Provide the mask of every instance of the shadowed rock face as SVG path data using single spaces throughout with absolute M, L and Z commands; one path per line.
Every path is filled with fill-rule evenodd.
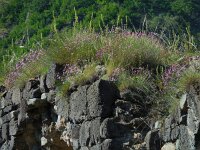
M 79 87 L 69 97 L 63 98 L 56 96 L 56 91 L 51 87 L 54 87 L 53 83 L 46 82 L 50 85 L 46 86 L 45 77 L 42 76 L 40 80 L 30 80 L 23 89 L 14 88 L 8 91 L 1 100 L 1 111 L 0 130 L 1 134 L 0 139 L 1 149 L 18 149 L 23 150 L 31 149 L 29 150 L 46 149 L 72 149 L 91 148 L 96 149 L 97 147 L 103 149 L 109 149 L 115 141 L 111 138 L 120 138 L 120 133 L 125 130 L 125 129 L 111 136 L 110 135 L 114 130 L 107 131 L 107 128 L 126 128 L 127 131 L 131 130 L 124 125 L 120 125 L 120 123 L 115 123 L 114 117 L 115 101 L 119 96 L 119 92 L 114 85 L 110 82 L 102 80 L 97 81 L 92 84 Z M 112 121 L 104 123 L 110 117 Z M 49 78 L 54 78 L 48 74 Z M 99 130 L 103 130 L 102 134 Z M 49 93 L 43 93 L 47 91 Z M 54 76 L 53 72 L 52 76 Z
M 156 150 L 174 148 L 187 150 L 200 149 L 200 131 L 199 127 L 200 117 L 200 98 L 199 94 L 200 89 L 198 85 L 191 87 L 191 91 L 184 95 L 181 100 L 180 104 L 175 113 L 166 118 L 162 126 L 158 120 L 154 126 L 150 125 L 147 115 L 147 105 L 143 105 L 135 101 L 130 101 L 124 98 L 124 93 L 120 95 L 119 91 L 112 82 L 102 80 L 98 80 L 89 85 L 81 86 L 76 89 L 67 97 L 58 97 L 55 84 L 55 65 L 50 71 L 47 76 L 43 76 L 36 80 L 32 80 L 27 83 L 23 89 L 13 88 L 7 91 L 3 95 L 0 102 L 0 150 L 42 150 L 117 150 L 129 150 L 134 149 L 147 150 Z

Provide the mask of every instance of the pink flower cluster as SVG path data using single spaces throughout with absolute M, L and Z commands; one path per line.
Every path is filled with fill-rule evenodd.
M 97 49 L 96 55 L 96 59 L 101 60 L 102 60 L 103 56 L 105 56 L 106 53 L 107 57 L 109 54 L 111 57 L 112 53 L 111 55 L 111 50 L 109 46 L 107 46 L 109 45 L 105 46 L 102 48 L 98 50 Z
M 151 71 L 146 70 L 145 68 L 140 67 L 138 68 L 132 68 L 128 70 L 128 74 L 129 72 L 131 76 L 138 75 L 143 75 L 141 74 L 148 76 L 146 77 L 151 77 L 152 74 Z M 115 69 L 114 70 L 109 78 L 110 81 L 117 81 L 119 77 L 119 75 L 125 71 L 125 69 L 123 68 L 119 68 L 119 67 Z
M 163 85 L 165 86 L 168 85 L 169 81 L 173 80 L 171 79 L 176 79 L 181 76 L 182 73 L 189 67 L 191 62 L 193 61 L 200 60 L 200 56 L 193 56 L 191 57 L 185 57 L 182 61 L 182 63 L 176 64 L 171 65 L 170 67 L 166 69 L 162 76 Z
M 59 81 L 60 80 L 64 82 L 66 77 L 69 77 L 77 74 L 81 72 L 81 69 L 75 64 L 68 64 L 64 65 L 64 66 L 61 72 L 59 74 L 58 72 L 56 77 Z
M 110 81 L 117 81 L 120 74 L 124 71 L 126 70 L 123 68 L 119 68 L 119 67 L 115 69 L 113 70 L 115 71 L 113 71 L 111 76 L 109 78 Z
M 136 75 L 144 73 L 145 69 L 141 67 L 137 68 L 131 68 L 130 73 L 131 71 L 131 75 Z
M 26 55 L 23 57 L 25 58 L 23 58 L 16 64 L 15 69 L 17 70 L 22 68 L 29 63 L 34 62 L 32 61 L 38 60 L 41 56 L 42 55 L 44 54 L 41 50 L 39 51 L 32 51 Z
M 141 32 L 143 31 L 135 32 L 125 31 L 124 30 L 123 35 L 128 36 L 132 36 L 136 38 L 140 38 L 145 37 L 152 39 L 160 39 L 160 37 L 157 33 L 153 32 Z
M 99 49 L 96 53 L 96 58 L 101 60 L 102 59 L 104 54 L 104 50 L 103 49 Z
M 71 76 L 77 74 L 81 72 L 80 68 L 76 65 L 75 64 L 71 65 L 70 64 L 66 64 L 63 70 L 63 73 L 68 76 Z
M 22 69 L 28 65 L 28 64 L 36 61 L 41 58 L 42 55 L 44 55 L 43 51 L 41 50 L 37 51 L 32 51 L 30 52 L 26 55 L 16 64 L 14 69 L 9 73 L 7 79 L 5 81 L 5 85 L 8 87 L 12 86 L 16 79 L 20 76 Z
M 167 69 L 165 71 L 163 75 L 162 76 L 163 84 L 164 86 L 168 85 L 169 81 L 173 79 L 174 78 L 180 77 L 181 73 L 185 70 L 186 66 L 187 65 L 174 64 L 172 65 Z

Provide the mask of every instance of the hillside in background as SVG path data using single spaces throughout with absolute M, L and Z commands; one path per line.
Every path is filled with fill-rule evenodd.
M 71 29 L 76 21 L 80 22 L 82 27 L 93 26 L 98 32 L 102 28 L 116 26 L 120 26 L 124 25 L 132 30 L 143 29 L 159 33 L 164 33 L 169 37 L 177 34 L 182 35 L 189 32 L 191 29 L 191 34 L 194 35 L 196 43 L 198 43 L 200 31 L 199 27 L 200 23 L 199 15 L 200 4 L 200 0 L 176 0 L 172 1 L 168 0 L 134 0 L 136 1 L 128 0 L 84 0 L 48 0 L 50 1 L 42 0 L 0 0 L 0 54 L 1 68 L 3 63 L 6 63 L 14 60 L 31 49 L 34 49 L 44 47 L 43 41 L 44 37 L 51 36 L 56 31 L 67 30 Z

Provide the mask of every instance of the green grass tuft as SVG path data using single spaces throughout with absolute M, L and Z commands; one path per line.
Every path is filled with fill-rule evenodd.
M 53 40 L 52 39 L 51 44 L 48 50 L 47 51 L 47 55 L 53 63 L 64 64 L 68 63 L 69 64 L 80 63 L 84 63 L 90 61 L 94 61 L 95 57 L 96 51 L 99 47 L 100 43 L 101 45 L 100 39 L 97 34 L 87 31 L 83 31 L 79 32 L 71 33 L 69 32 L 63 35 L 61 35 L 57 37 Z
M 82 73 L 79 74 L 74 77 L 72 77 L 72 79 L 75 85 L 83 85 L 87 83 L 88 82 L 90 83 L 92 81 L 97 77 L 96 66 L 95 64 L 89 64 L 91 65 L 86 65 Z
M 66 97 L 64 96 L 68 95 L 68 93 L 71 87 L 71 82 L 67 81 L 66 81 L 63 83 L 59 86 L 58 85 L 59 89 L 59 90 L 58 94 L 62 97 Z
M 178 84 L 180 91 L 184 92 L 189 90 L 191 86 L 196 86 L 194 85 L 200 84 L 200 72 L 187 70 L 184 74 L 183 72 L 183 74 L 179 80 Z
M 117 83 L 117 85 L 120 91 L 123 91 L 127 89 L 136 90 L 140 90 L 144 92 L 144 93 L 148 93 L 149 92 L 151 88 L 151 84 L 152 84 L 146 75 L 143 75 L 145 74 L 131 76 L 129 75 L 125 72 L 126 73 L 121 73 L 119 76 Z

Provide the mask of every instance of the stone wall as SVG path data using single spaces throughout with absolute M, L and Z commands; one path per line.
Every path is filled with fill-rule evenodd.
M 174 149 L 187 150 L 200 149 L 200 133 L 199 129 L 200 115 L 200 106 L 199 85 L 190 88 L 190 92 L 182 96 L 180 104 L 175 113 L 166 118 L 164 122 L 158 121 L 152 123 L 151 119 L 147 115 L 150 108 L 149 106 L 137 101 L 131 101 L 126 97 L 131 95 L 129 90 L 121 94 L 112 82 L 103 80 L 98 80 L 90 84 L 73 88 L 71 92 L 68 96 L 64 97 L 59 96 L 55 83 L 55 76 L 56 68 L 54 65 L 46 76 L 42 76 L 37 79 L 31 80 L 21 89 L 15 87 L 9 90 L 4 90 L 0 103 L 0 150 L 41 150 L 39 149 L 48 150 L 97 150 L 131 150 L 135 149 L 146 150 L 156 150 Z
M 119 91 L 113 83 L 105 80 L 98 80 L 90 84 L 74 88 L 68 96 L 64 97 L 58 96 L 55 84 L 55 67 L 48 72 L 48 74 L 37 79 L 31 80 L 22 89 L 14 88 L 4 92 L 0 102 L 0 150 L 18 149 L 21 150 L 56 149 L 72 149 L 76 150 L 80 149 L 85 150 L 89 149 L 94 150 L 103 150 L 116 149 L 114 150 L 128 149 L 135 144 L 136 146 L 143 141 L 144 137 L 140 133 L 141 128 L 146 134 L 150 128 L 145 123 L 144 119 L 139 113 L 144 109 L 142 105 L 132 103 L 121 98 Z

